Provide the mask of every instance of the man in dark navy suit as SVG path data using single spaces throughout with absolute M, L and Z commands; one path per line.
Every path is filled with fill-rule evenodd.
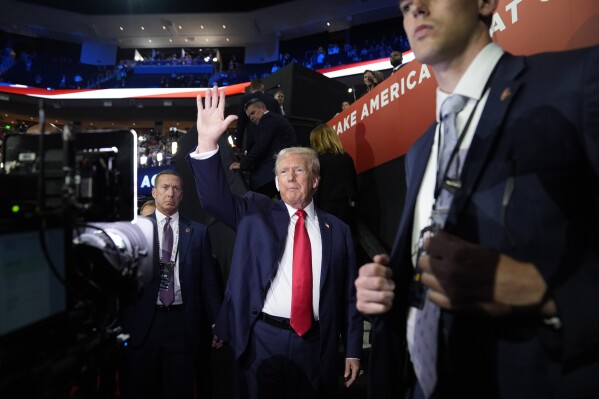
M 204 209 L 237 232 L 232 265 L 222 308 L 215 325 L 215 333 L 232 347 L 236 360 L 236 397 L 241 398 L 334 398 L 338 380 L 343 375 L 347 387 L 354 382 L 359 372 L 363 330 L 361 317 L 355 306 L 355 289 L 353 281 L 357 274 L 353 244 L 349 227 L 337 218 L 315 208 L 312 198 L 319 183 L 319 166 L 317 154 L 310 148 L 291 147 L 278 152 L 275 168 L 276 179 L 282 200 L 274 203 L 271 198 L 251 191 L 243 196 L 235 196 L 230 191 L 219 156 L 217 141 L 236 116 L 224 117 L 224 91 L 219 97 L 215 87 L 206 97 L 206 106 L 198 96 L 198 148 L 187 157 L 195 176 L 198 193 Z M 337 359 L 340 345 L 345 359 L 345 370 L 339 370 Z M 303 309 L 301 323 L 293 313 L 299 308 Z M 294 238 L 302 236 L 301 244 Z M 298 297 L 300 290 L 306 295 Z
M 437 122 L 412 146 L 406 158 L 408 192 L 391 258 L 381 254 L 361 268 L 357 286 L 359 310 L 374 316 L 369 390 L 372 398 L 453 398 L 596 398 L 599 388 L 599 313 L 591 310 L 599 300 L 599 244 L 596 227 L 599 221 L 599 47 L 523 57 L 509 55 L 490 39 L 489 28 L 499 0 L 399 0 L 404 26 L 417 60 L 433 69 L 437 80 Z
M 241 98 L 236 128 L 236 136 L 237 145 L 244 149 L 245 152 L 250 151 L 254 143 L 256 134 L 258 129 L 256 125 L 252 123 L 246 113 L 246 104 L 253 99 L 260 99 L 265 105 L 267 110 L 270 112 L 281 115 L 281 108 L 277 100 L 271 95 L 264 92 L 264 82 L 260 79 L 253 79 L 250 84 L 249 89 L 249 93 L 243 95 Z
M 149 216 L 157 220 L 159 242 L 162 250 L 165 224 L 169 223 L 172 234 L 172 249 L 168 255 L 161 257 L 161 269 L 156 271 L 154 278 L 144 289 L 143 295 L 134 303 L 121 308 L 120 319 L 125 332 L 130 333 L 130 340 L 121 369 L 121 396 L 125 399 L 167 398 L 181 399 L 194 397 L 194 355 L 199 345 L 209 345 L 213 338 L 213 347 L 221 345 L 216 337 L 206 336 L 206 328 L 210 331 L 220 307 L 222 299 L 222 280 L 219 267 L 213 257 L 207 230 L 204 225 L 187 219 L 179 214 L 178 208 L 183 195 L 182 179 L 175 170 L 166 170 L 157 174 L 152 194 L 155 200 L 156 212 Z M 167 303 L 160 293 L 171 284 L 173 296 Z
M 240 170 L 250 172 L 250 190 L 266 195 L 271 198 L 275 196 L 277 192 L 275 185 L 274 167 L 275 163 L 275 155 L 282 149 L 296 145 L 297 141 L 293 127 L 286 118 L 271 112 L 267 109 L 265 104 L 260 98 L 253 98 L 245 106 L 245 111 L 252 124 L 258 126 L 253 146 L 239 162 L 233 162 L 230 166 L 230 170 Z

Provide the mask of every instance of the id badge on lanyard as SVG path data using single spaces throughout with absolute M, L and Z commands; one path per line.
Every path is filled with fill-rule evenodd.
M 171 254 L 170 262 L 160 262 L 160 282 L 159 291 L 167 291 L 171 283 L 175 284 L 174 283 L 174 269 L 176 264 L 176 260 L 178 255 L 178 246 L 179 230 L 178 225 L 174 233 L 174 237 L 173 250 Z M 161 253 L 161 248 L 159 248 L 159 253 Z

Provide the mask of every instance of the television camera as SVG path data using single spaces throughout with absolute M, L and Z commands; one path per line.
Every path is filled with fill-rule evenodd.
M 153 278 L 158 262 L 155 220 L 136 216 L 137 136 L 134 130 L 97 130 L 76 132 L 72 126 L 65 126 L 61 133 L 44 133 L 43 114 L 40 110 L 41 134 L 10 134 L 5 137 L 4 154 L 5 168 L 0 174 L 0 391 L 7 397 L 50 398 L 66 396 L 69 387 L 76 385 L 81 387 L 86 379 L 95 379 L 95 370 L 127 344 L 128 335 L 118 326 L 118 310 L 123 303 L 135 300 L 145 285 Z

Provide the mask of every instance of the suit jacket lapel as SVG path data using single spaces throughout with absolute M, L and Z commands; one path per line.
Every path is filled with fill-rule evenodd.
M 286 241 L 290 218 L 287 208 L 284 202 L 280 200 L 277 205 L 278 205 L 272 213 L 275 229 L 276 227 L 276 239 L 279 241 L 275 247 L 278 248 L 278 253 L 272 254 L 274 261 L 271 269 L 266 272 L 270 273 L 265 277 L 266 281 L 274 277 L 274 275 L 277 271 L 278 262 L 281 258 L 285 249 Z
M 193 231 L 189 221 L 187 219 L 180 217 L 179 220 L 179 239 L 178 246 L 179 268 L 180 275 L 184 269 L 185 260 L 192 233 Z
M 498 63 L 495 73 L 495 77 L 485 106 L 475 132 L 474 137 L 468 152 L 461 175 L 462 189 L 457 191 L 452 204 L 452 208 L 448 217 L 448 222 L 455 221 L 455 217 L 461 212 L 472 194 L 481 174 L 494 150 L 497 140 L 500 136 L 502 126 L 508 110 L 521 86 L 521 81 L 517 80 L 525 68 L 525 63 L 523 57 L 516 57 L 506 54 Z
M 156 288 L 157 291 L 158 289 L 160 278 L 160 272 L 159 267 L 155 267 L 154 270 L 153 276 L 154 274 L 154 276 L 150 284 L 155 284 Z M 157 224 L 156 213 L 151 213 L 153 214 L 148 215 L 148 217 L 154 220 L 155 229 L 154 233 L 156 238 L 155 243 L 158 243 L 160 246 L 158 237 Z M 160 257 L 159 249 L 157 250 L 158 260 Z
M 407 194 L 402 214 L 400 226 L 393 246 L 394 252 L 399 250 L 402 244 L 406 244 L 410 247 L 409 240 L 403 239 L 407 235 L 411 234 L 411 229 L 415 205 L 419 190 L 429 159 L 434 139 L 435 131 L 437 124 L 433 123 L 429 128 L 414 145 L 410 151 L 410 155 L 406 156 L 406 171 L 408 182 L 408 187 Z
M 413 211 L 418 194 L 420 185 L 422 181 L 430 156 L 431 151 L 434 140 L 434 134 L 437 124 L 435 123 L 426 131 L 421 142 L 419 142 L 416 148 L 417 157 L 414 157 L 414 162 L 406 166 L 406 171 L 408 175 L 408 186 L 412 189 L 408 190 L 408 195 L 406 198 L 406 206 Z
M 318 210 L 316 212 L 318 217 L 321 236 L 322 246 L 322 259 L 321 266 L 320 287 L 321 293 L 329 270 L 332 247 L 332 233 L 330 225 L 326 216 Z

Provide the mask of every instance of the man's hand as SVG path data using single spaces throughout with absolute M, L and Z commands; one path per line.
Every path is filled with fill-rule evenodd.
M 240 170 L 240 163 L 238 162 L 232 162 L 229 167 L 229 169 L 233 171 L 236 170 Z
M 360 359 L 355 359 L 351 358 L 345 360 L 345 370 L 344 374 L 345 386 L 347 387 L 351 386 L 359 375 L 360 367 Z
M 215 335 L 213 335 L 212 343 L 211 347 L 214 349 L 220 349 L 223 345 L 224 343 L 222 339 Z
M 431 288 L 430 298 L 434 299 L 436 292 L 443 293 L 454 306 L 469 305 L 473 303 L 493 301 L 494 291 L 495 275 L 499 257 L 498 253 L 476 244 L 470 243 L 440 230 L 436 235 L 426 240 L 424 244 L 425 253 L 417 262 L 424 272 L 422 278 L 423 283 Z M 441 307 L 448 307 L 448 303 L 442 302 Z
M 201 95 L 196 96 L 198 113 L 196 126 L 198 131 L 198 144 L 197 153 L 212 151 L 216 149 L 218 140 L 226 130 L 230 123 L 237 119 L 237 115 L 230 115 L 224 120 L 225 96 L 225 91 L 220 91 L 220 100 L 218 93 L 218 87 L 214 86 L 212 90 L 208 88 L 205 98 L 205 105 L 203 104 Z
M 424 243 L 425 254 L 417 262 L 423 271 L 422 281 L 429 289 L 429 299 L 445 309 L 464 310 L 480 309 L 492 315 L 502 315 L 510 312 L 515 308 L 525 308 L 539 305 L 547 289 L 544 279 L 532 263 L 521 262 L 477 244 L 471 243 L 445 232 L 441 231 Z M 555 303 L 550 301 L 540 311 L 546 315 L 555 314 Z
M 386 255 L 376 255 L 373 259 L 373 263 L 369 263 L 362 266 L 359 270 L 359 275 L 355 282 L 357 293 L 357 299 L 356 306 L 359 311 L 365 314 L 370 315 L 385 313 L 391 308 L 394 297 L 395 282 L 392 279 L 392 274 L 391 269 L 387 266 L 390 258 Z

